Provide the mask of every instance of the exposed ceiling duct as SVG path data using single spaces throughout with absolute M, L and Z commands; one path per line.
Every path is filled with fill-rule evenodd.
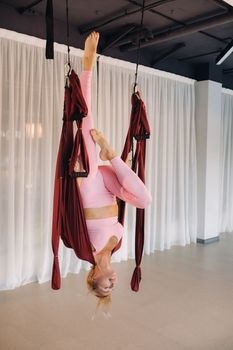
M 183 36 L 191 34 L 199 31 L 204 30 L 218 26 L 228 23 L 233 22 L 233 11 L 229 12 L 229 13 L 222 15 L 209 19 L 196 23 L 188 25 L 184 28 L 179 28 L 172 31 L 170 30 L 156 36 L 152 39 L 146 42 L 142 40 L 141 43 L 141 47 L 146 47 L 174 39 L 179 38 Z M 136 46 L 133 44 L 129 44 L 121 47 L 122 51 L 131 51 L 136 49 Z
M 137 13 L 142 12 L 142 8 L 140 7 L 141 8 L 125 10 L 124 12 L 112 17 L 100 22 L 90 25 L 84 26 L 86 27 L 81 26 L 79 29 L 79 30 L 81 34 L 85 34 L 93 30 L 96 30 L 105 26 L 111 23 L 121 19 L 124 18 L 131 16 Z M 176 0 L 160 0 L 151 3 L 145 6 L 145 10 L 143 11 L 147 11 L 164 4 L 169 3 L 174 1 Z
M 141 64 L 147 66 L 171 72 L 189 77 L 197 80 L 197 73 L 209 65 L 218 72 L 223 72 L 223 87 L 233 88 L 232 70 L 233 64 L 233 53 L 220 66 L 216 65 L 216 57 L 224 55 L 226 49 L 233 38 L 233 0 L 226 1 L 220 0 L 145 0 L 145 17 L 143 29 L 138 27 L 138 19 L 142 10 L 142 0 L 104 0 L 100 1 L 92 0 L 79 1 L 69 0 L 71 8 L 70 17 L 70 46 L 82 48 L 84 39 L 91 29 L 100 31 L 101 37 L 99 48 L 99 54 L 109 55 L 113 57 L 135 63 L 137 56 L 135 50 L 140 39 L 142 49 L 141 52 Z M 0 27 L 44 39 L 46 38 L 45 21 L 46 4 L 47 0 L 5 0 L 0 2 Z M 54 40 L 59 43 L 66 44 L 65 1 L 54 0 Z

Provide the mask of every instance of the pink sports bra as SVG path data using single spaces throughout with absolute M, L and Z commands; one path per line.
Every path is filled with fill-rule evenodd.
M 124 232 L 124 228 L 123 227 L 118 221 L 118 217 L 111 217 L 107 218 L 101 219 L 96 219 L 86 220 L 89 236 L 91 242 L 95 250 L 93 253 L 95 255 L 101 251 L 106 245 L 109 241 L 110 237 L 115 236 L 117 237 L 118 241 L 122 238 Z

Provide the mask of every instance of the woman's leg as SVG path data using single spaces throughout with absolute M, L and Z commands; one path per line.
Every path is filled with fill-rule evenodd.
M 85 71 L 85 70 L 81 72 L 80 77 L 80 81 L 83 94 L 85 100 L 87 104 L 88 110 L 88 114 L 84 119 L 83 117 L 82 127 L 82 131 L 87 151 L 89 160 L 89 164 L 90 168 L 89 177 L 90 175 L 92 176 L 96 174 L 98 167 L 98 165 L 96 153 L 96 145 L 90 133 L 90 130 L 94 127 L 92 114 L 91 109 L 91 85 L 92 71 Z
M 89 159 L 90 171 L 89 176 L 95 175 L 98 169 L 98 165 L 96 153 L 96 147 L 95 142 L 90 134 L 90 130 L 94 127 L 92 114 L 91 107 L 91 91 L 92 71 L 95 61 L 96 54 L 96 50 L 98 43 L 99 38 L 99 34 L 93 31 L 87 38 L 85 42 L 85 46 L 83 60 L 83 70 L 80 75 L 80 81 L 83 95 L 87 105 L 88 109 L 88 114 L 83 120 L 82 126 L 82 130 L 87 151 Z
M 144 208 L 150 204 L 152 200 L 151 194 L 148 190 L 145 185 L 133 170 L 120 158 L 109 144 L 102 133 L 94 129 L 92 133 L 94 140 L 98 143 L 101 148 L 100 157 L 104 160 L 109 160 L 112 166 L 98 166 L 102 174 L 105 186 L 108 190 L 119 198 L 139 208 Z

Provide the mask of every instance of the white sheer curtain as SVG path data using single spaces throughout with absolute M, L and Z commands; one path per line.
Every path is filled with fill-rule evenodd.
M 221 135 L 220 162 L 220 224 L 220 232 L 229 232 L 233 231 L 233 92 L 227 89 L 223 89 L 222 98 L 221 130 Z
M 194 112 L 195 103 L 193 81 L 179 76 L 140 66 L 139 73 L 139 90 L 146 105 L 148 117 L 151 128 L 151 136 L 147 144 L 146 183 L 152 194 L 153 204 L 146 210 L 145 253 L 148 254 L 157 249 L 162 250 L 176 244 L 183 245 L 196 241 L 196 229 L 197 225 L 196 208 L 196 154 Z M 105 133 L 120 154 L 123 147 L 128 127 L 130 109 L 130 97 L 134 78 L 135 66 L 127 62 L 101 56 L 99 66 L 98 115 L 98 127 Z M 134 255 L 134 227 L 133 223 L 134 213 L 133 208 L 128 208 L 128 213 L 125 225 L 128 234 L 124 240 L 122 250 L 114 257 L 122 260 Z
M 51 232 L 53 185 L 56 157 L 62 122 L 64 82 L 64 63 L 66 59 L 66 48 L 62 45 L 55 45 L 55 61 L 46 61 L 44 51 L 45 42 L 39 39 L 0 29 L 0 195 L 0 289 L 11 289 L 33 281 L 44 282 L 50 280 L 52 265 Z M 172 74 L 168 74 L 140 66 L 139 81 L 140 90 L 147 107 L 149 121 L 151 126 L 151 138 L 148 142 L 147 155 L 146 182 L 154 198 L 152 205 L 146 211 L 146 228 L 145 253 L 149 254 L 156 249 L 164 249 L 176 244 L 187 244 L 196 239 L 196 168 L 194 110 L 194 90 L 193 81 Z M 93 80 L 93 110 L 96 126 L 103 131 L 120 154 L 122 150 L 129 123 L 131 86 L 134 78 L 135 65 L 125 62 L 100 56 L 98 87 L 96 69 Z M 134 255 L 133 236 L 135 211 L 128 207 L 123 249 L 114 256 L 114 261 L 126 260 Z M 78 273 L 80 269 L 88 267 L 88 263 L 81 262 L 70 249 L 65 248 L 61 242 L 59 249 L 59 256 L 62 278 L 70 272 Z M 82 50 L 72 49 L 72 65 L 78 74 L 81 69 L 81 60 Z
M 0 162 L 1 166 L 0 181 L 0 221 L 1 225 L 0 236 L 0 289 L 11 289 L 31 281 L 45 282 L 51 278 L 52 259 L 51 244 L 51 228 L 53 197 L 53 184 L 57 151 L 61 131 L 63 112 L 64 75 L 64 64 L 66 60 L 65 47 L 57 44 L 54 61 L 45 60 L 44 41 L 12 32 L 0 30 L 0 48 L 1 61 L 0 76 Z M 60 244 L 59 255 L 63 277 L 69 272 L 78 272 L 85 264 L 78 260 L 73 252 Z M 73 67 L 79 73 L 81 69 L 81 50 L 71 50 L 76 54 L 72 56 Z M 96 75 L 94 75 L 93 90 L 96 86 Z M 93 106 L 97 104 L 94 97 Z

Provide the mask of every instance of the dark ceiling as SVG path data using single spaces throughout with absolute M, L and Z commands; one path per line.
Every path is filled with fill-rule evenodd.
M 136 50 L 139 37 L 141 42 L 141 60 L 142 64 L 197 79 L 210 79 L 222 82 L 225 87 L 233 88 L 233 53 L 219 66 L 214 65 L 216 58 L 233 38 L 233 7 L 220 0 L 149 0 L 145 1 L 144 24 L 140 27 L 142 0 L 69 0 L 70 28 L 70 41 L 72 46 L 83 48 L 84 39 L 89 32 L 94 29 L 100 32 L 101 36 L 99 52 L 105 55 L 135 62 L 137 54 Z M 20 0 L 6 0 L 0 2 L 0 27 L 44 38 L 46 32 L 44 16 L 45 16 L 46 1 Z M 55 42 L 66 43 L 65 4 L 65 0 L 54 0 L 54 30 Z

